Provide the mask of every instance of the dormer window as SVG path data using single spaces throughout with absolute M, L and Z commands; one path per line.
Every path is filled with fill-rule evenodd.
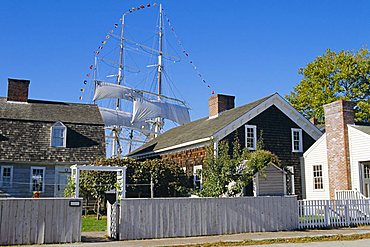
M 66 139 L 67 129 L 65 125 L 61 122 L 59 121 L 55 123 L 54 123 L 52 127 L 51 128 L 51 139 L 50 146 L 53 147 L 66 147 Z

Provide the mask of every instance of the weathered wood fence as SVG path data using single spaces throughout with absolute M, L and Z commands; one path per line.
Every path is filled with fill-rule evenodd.
M 370 199 L 359 199 L 357 200 L 306 200 L 298 201 L 299 224 L 299 228 L 320 228 L 333 227 L 352 226 L 366 224 L 370 224 Z
M 33 244 L 76 242 L 81 241 L 81 209 L 82 199 L 49 198 L 35 199 L 29 198 L 25 199 L 15 198 L 7 199 L 0 199 L 0 245 Z
M 185 236 L 213 235 L 249 232 L 290 230 L 298 228 L 298 220 L 297 201 L 296 197 L 243 197 L 239 198 L 172 198 L 166 199 L 162 198 L 156 199 L 122 199 L 120 209 L 119 240 L 135 239 L 158 238 Z

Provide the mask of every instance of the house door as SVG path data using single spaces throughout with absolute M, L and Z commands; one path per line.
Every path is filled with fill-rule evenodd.
M 363 193 L 366 197 L 370 197 L 370 163 L 364 163 L 363 166 L 362 175 L 363 173 Z

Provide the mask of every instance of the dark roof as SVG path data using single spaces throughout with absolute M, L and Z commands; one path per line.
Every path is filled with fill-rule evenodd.
M 367 134 L 370 135 L 370 126 L 353 125 L 352 127 L 353 127 L 361 131 L 362 132 Z
M 148 142 L 142 146 L 132 152 L 128 156 L 135 155 L 139 153 L 145 153 L 158 150 L 193 141 L 204 138 L 210 137 L 217 132 L 252 109 L 260 104 L 274 95 L 271 95 L 245 105 L 222 112 L 218 117 L 214 118 L 210 118 L 206 117 L 186 124 L 169 130 L 160 135 L 156 138 Z
M 66 123 L 93 124 L 100 125 L 104 125 L 103 121 L 98 108 L 97 105 L 60 102 L 36 100 L 29 99 L 27 103 L 7 102 L 6 97 L 0 97 L 0 119 L 32 121 L 51 122 L 60 121 Z

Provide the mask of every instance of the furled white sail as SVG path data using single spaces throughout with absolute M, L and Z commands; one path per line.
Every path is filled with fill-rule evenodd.
M 141 121 L 158 117 L 160 117 L 171 120 L 181 125 L 190 122 L 190 117 L 189 113 L 188 108 L 178 105 L 166 102 L 151 101 L 143 99 L 138 98 L 134 99 L 133 108 L 133 113 L 132 122 L 134 123 L 138 121 Z
M 102 116 L 105 126 L 115 126 L 126 127 L 138 130 L 142 132 L 146 132 L 146 133 L 150 132 L 150 128 L 149 124 L 144 121 L 138 121 L 131 123 L 132 115 L 132 113 L 107 108 L 99 107 L 99 110 Z
M 142 94 L 138 91 L 134 89 L 120 85 L 104 82 L 97 82 L 96 87 L 96 88 L 93 100 L 97 100 L 109 98 L 118 98 L 130 101 L 134 100 L 132 99 L 134 98 L 141 97 Z

